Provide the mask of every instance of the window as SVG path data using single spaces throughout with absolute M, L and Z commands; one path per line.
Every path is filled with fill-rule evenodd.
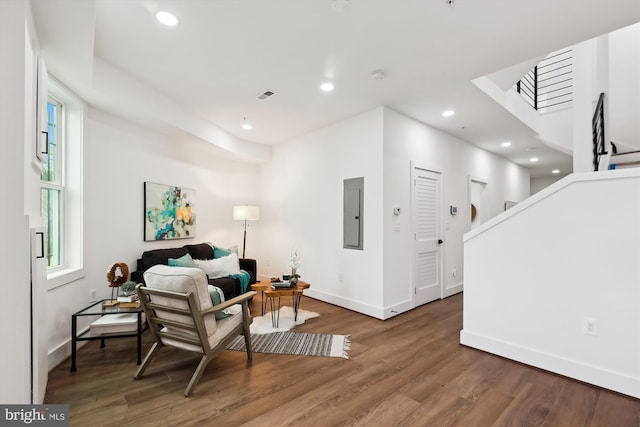
M 47 127 L 48 133 L 47 143 L 48 154 L 41 173 L 41 215 L 46 228 L 45 241 L 47 252 L 47 264 L 50 269 L 62 266 L 61 251 L 63 234 L 62 225 L 64 202 L 64 182 L 63 153 L 64 148 L 63 131 L 63 104 L 49 96 L 47 104 L 48 123 Z
M 83 101 L 51 76 L 48 80 L 48 96 L 47 109 L 48 127 L 47 156 L 43 163 L 40 178 L 41 216 L 46 229 L 45 241 L 48 261 L 47 280 L 49 290 L 72 282 L 84 276 L 83 261 L 83 151 L 85 109 Z

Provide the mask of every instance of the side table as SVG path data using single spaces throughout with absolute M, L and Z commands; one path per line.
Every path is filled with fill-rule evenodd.
M 142 321 L 143 311 L 141 307 L 135 308 L 122 308 L 117 305 L 113 307 L 103 307 L 102 303 L 111 299 L 105 299 L 96 302 L 72 314 L 72 339 L 71 372 L 76 372 L 76 350 L 78 341 L 101 340 L 101 348 L 105 346 L 105 339 L 132 337 L 137 337 L 137 364 L 141 365 L 141 340 L 142 334 L 148 327 L 147 323 Z M 77 330 L 77 318 L 84 316 L 102 316 L 123 313 L 137 313 L 137 327 L 135 331 L 127 332 L 107 333 L 97 334 L 90 329 L 78 335 Z
M 261 303 L 262 315 L 264 315 L 266 310 L 267 298 L 269 301 L 273 328 L 277 328 L 279 323 L 279 318 L 281 303 L 281 297 L 286 296 L 291 296 L 294 314 L 294 320 L 297 320 L 297 316 L 300 304 L 301 298 L 303 294 L 303 290 L 310 287 L 309 283 L 299 280 L 297 284 L 290 288 L 271 289 L 271 282 L 260 282 L 252 285 L 253 290 L 261 292 L 262 301 Z

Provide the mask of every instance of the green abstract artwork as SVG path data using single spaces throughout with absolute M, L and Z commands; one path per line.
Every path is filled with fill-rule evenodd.
M 196 217 L 194 206 L 195 190 L 179 187 L 148 182 L 144 182 L 144 189 L 144 240 L 148 241 L 191 238 L 195 237 L 195 221 Z

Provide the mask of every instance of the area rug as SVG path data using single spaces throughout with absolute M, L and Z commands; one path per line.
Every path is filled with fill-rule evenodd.
M 271 312 L 267 312 L 264 316 L 254 317 L 250 328 L 252 334 L 263 334 L 287 331 L 298 325 L 304 324 L 306 320 L 319 317 L 318 313 L 300 309 L 298 311 L 297 321 L 294 321 L 294 315 L 292 307 L 288 306 L 282 306 L 280 309 L 280 317 L 277 329 L 272 326 Z
M 348 352 L 350 349 L 350 341 L 348 336 L 341 335 L 289 332 L 275 332 L 277 333 L 251 335 L 253 352 L 264 353 L 294 355 L 337 357 L 348 359 Z M 226 347 L 227 350 L 246 351 L 246 348 L 243 336 L 239 336 Z

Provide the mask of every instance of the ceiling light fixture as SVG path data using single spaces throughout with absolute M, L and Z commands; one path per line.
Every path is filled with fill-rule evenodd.
M 179 22 L 178 18 L 173 14 L 169 12 L 160 10 L 156 14 L 156 19 L 161 23 L 167 26 L 171 27 L 176 26 Z
M 333 83 L 329 82 L 325 82 L 321 84 L 320 89 L 324 92 L 329 92 L 333 91 L 335 87 Z
M 511 142 L 507 141 L 505 141 L 501 143 L 501 146 L 504 147 L 510 147 L 512 145 Z
M 253 129 L 253 125 L 249 122 L 247 121 L 246 116 L 243 120 L 242 128 L 245 130 L 251 130 Z
M 533 163 L 534 163 L 539 161 L 540 160 L 536 157 L 532 157 L 528 160 Z
M 442 116 L 445 117 L 450 117 L 454 115 L 456 113 L 452 110 L 446 110 L 442 112 Z
M 560 170 L 559 169 L 555 169 L 550 172 L 553 174 L 559 174 L 560 172 Z

